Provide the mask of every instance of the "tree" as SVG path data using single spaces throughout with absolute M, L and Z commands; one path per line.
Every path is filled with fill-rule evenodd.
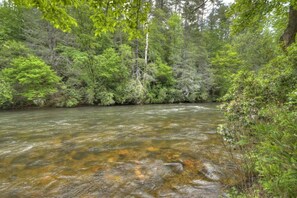
M 244 67 L 244 63 L 242 59 L 240 59 L 238 54 L 235 50 L 234 47 L 229 44 L 225 45 L 223 49 L 217 52 L 215 57 L 212 58 L 212 67 L 214 71 L 215 77 L 214 90 L 213 90 L 215 95 L 219 97 L 221 97 L 225 95 L 230 87 L 232 80 L 232 75 L 237 73 L 239 69 Z
M 14 39 L 19 40 L 23 40 L 22 32 L 24 25 L 22 19 L 22 10 L 14 7 L 12 3 L 10 2 L 3 2 L 3 5 L 0 4 L 0 44 L 8 40 Z
M 150 32 L 149 42 L 148 61 L 154 62 L 155 61 L 159 58 L 164 62 L 168 59 L 168 44 L 166 35 L 167 31 L 167 23 L 168 17 L 164 11 L 160 9 L 154 9 L 152 13 L 152 18 L 149 25 L 149 34 Z
M 287 15 L 287 19 L 282 25 L 284 29 L 283 33 L 280 38 L 281 45 L 286 48 L 294 42 L 295 42 L 295 38 L 297 31 L 297 0 L 282 0 L 284 1 L 274 0 L 269 1 L 263 0 L 252 0 L 248 1 L 244 0 L 238 0 L 231 6 L 231 10 L 230 14 L 234 16 L 233 23 L 233 31 L 239 32 L 248 27 L 253 27 L 261 25 L 261 22 L 263 22 L 271 15 L 276 15 L 280 16 Z
M 275 57 L 277 49 L 276 47 L 277 47 L 276 43 L 274 40 L 274 36 L 268 31 L 270 30 L 257 30 L 259 31 L 253 30 L 255 31 L 245 31 L 240 34 L 233 36 L 232 43 L 240 59 L 245 62 L 245 67 L 247 67 L 251 69 L 252 70 L 258 70 L 266 64 Z
M 227 10 L 230 8 L 220 2 L 219 2 L 215 4 L 214 3 L 212 9 L 206 20 L 206 24 L 203 33 L 203 38 L 205 42 L 210 58 L 214 57 L 218 51 L 220 51 L 226 44 L 230 42 L 230 26 L 231 20 L 226 16 Z
M 128 70 L 126 66 L 121 64 L 121 58 L 115 50 L 111 48 L 104 50 L 104 53 L 100 55 L 95 57 L 96 70 L 94 71 L 98 77 L 99 82 L 105 86 L 106 88 L 113 89 L 117 86 L 122 82 L 126 80 L 128 74 Z
M 68 44 L 72 40 L 74 40 L 73 35 L 68 35 L 64 33 L 60 30 L 55 28 L 47 21 L 43 20 L 41 14 L 38 10 L 30 9 L 24 9 L 23 12 L 22 17 L 24 25 L 23 32 L 22 34 L 24 38 L 24 42 L 32 51 L 36 55 L 44 60 L 48 64 L 52 66 L 53 68 L 58 69 L 58 57 L 56 51 L 56 47 L 61 43 Z

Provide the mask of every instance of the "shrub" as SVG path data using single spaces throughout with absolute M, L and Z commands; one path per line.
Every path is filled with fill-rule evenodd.
M 297 53 L 297 44 L 288 49 L 288 54 L 283 54 L 277 57 L 257 72 L 242 70 L 237 73 L 234 77 L 230 88 L 224 99 L 229 102 L 224 106 L 226 116 L 228 120 L 226 128 L 221 130 L 230 141 L 234 143 L 237 148 L 243 152 L 246 173 L 247 178 L 251 181 L 257 176 L 262 189 L 270 196 L 283 197 L 297 197 L 297 191 L 297 110 L 296 106 L 297 96 L 297 69 L 296 65 Z
M 6 68 L 2 71 L 3 76 L 12 87 L 15 91 L 15 97 L 20 96 L 31 102 L 45 100 L 47 96 L 57 91 L 56 87 L 60 80 L 53 70 L 40 59 L 33 56 L 29 56 L 28 58 L 20 57 L 13 60 L 10 67 Z

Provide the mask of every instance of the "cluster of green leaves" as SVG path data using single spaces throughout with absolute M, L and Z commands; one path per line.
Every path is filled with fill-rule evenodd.
M 80 9 L 82 7 L 87 7 L 91 15 L 89 16 L 92 21 L 95 28 L 95 35 L 102 35 L 102 33 L 113 32 L 118 28 L 120 28 L 125 32 L 129 33 L 131 38 L 140 36 L 139 24 L 147 22 L 148 13 L 150 9 L 150 4 L 141 0 L 136 0 L 132 1 L 124 0 L 111 1 L 107 0 L 91 0 L 87 1 L 83 0 L 19 0 L 13 0 L 14 3 L 19 6 L 25 6 L 29 8 L 36 8 L 42 12 L 44 18 L 52 23 L 54 27 L 62 30 L 68 32 L 74 27 L 78 25 L 77 19 L 72 16 L 71 9 L 72 8 Z
M 233 33 L 242 31 L 247 28 L 260 29 L 262 28 L 264 24 L 268 22 L 272 12 L 274 16 L 276 16 L 281 18 L 287 14 L 287 10 L 290 5 L 296 7 L 297 5 L 296 0 L 281 0 L 283 1 L 275 0 L 268 1 L 262 0 L 255 0 L 247 1 L 243 0 L 239 0 L 234 4 L 232 4 L 229 14 L 230 16 L 232 15 L 236 16 L 232 22 L 232 29 Z M 282 28 L 287 24 L 287 20 L 282 21 L 282 27 L 278 28 Z
M 2 70 L 1 73 L 3 80 L 1 80 L 1 85 L 3 88 L 1 92 L 1 104 L 13 102 L 18 102 L 19 98 L 24 98 L 24 100 L 35 103 L 35 104 L 42 105 L 47 97 L 51 94 L 57 91 L 57 86 L 60 80 L 53 70 L 40 59 L 33 56 L 27 57 L 20 57 L 13 59 L 10 66 Z

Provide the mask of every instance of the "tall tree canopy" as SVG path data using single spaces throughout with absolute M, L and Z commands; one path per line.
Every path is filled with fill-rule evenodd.
M 282 25 L 284 28 L 283 34 L 281 35 L 280 40 L 284 48 L 286 48 L 294 42 L 295 42 L 295 38 L 297 31 L 297 0 L 273 0 L 269 1 L 265 0 L 237 0 L 231 7 L 231 15 L 234 15 L 233 26 L 233 30 L 237 32 L 241 31 L 247 27 L 253 27 L 261 25 L 261 23 L 267 19 L 272 15 L 275 15 L 279 17 L 286 15 L 287 20 L 284 20 Z

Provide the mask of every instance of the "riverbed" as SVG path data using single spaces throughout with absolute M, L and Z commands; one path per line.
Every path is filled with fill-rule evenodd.
M 82 197 L 188 197 L 218 197 L 224 194 L 225 186 L 235 185 L 240 179 L 234 160 L 223 143 L 222 139 L 216 132 L 217 126 L 225 121 L 216 104 L 173 104 L 171 105 L 115 106 L 111 107 L 85 107 L 66 109 L 47 109 L 12 111 L 0 112 L 0 197 L 61 197 L 65 198 Z

